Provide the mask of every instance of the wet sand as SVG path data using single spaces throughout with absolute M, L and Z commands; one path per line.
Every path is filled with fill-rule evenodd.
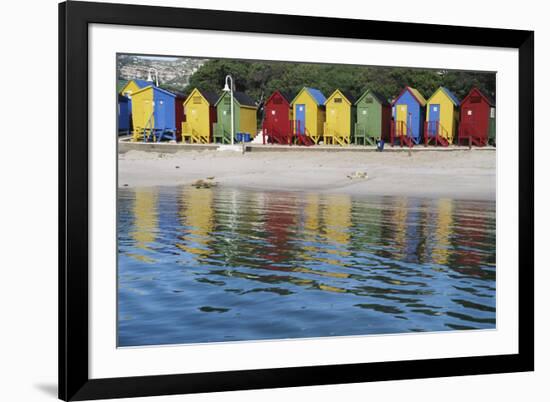
M 344 193 L 357 196 L 382 195 L 487 200 L 494 200 L 496 195 L 496 152 L 492 150 L 474 150 L 469 151 L 413 152 L 409 156 L 407 152 L 339 152 L 333 153 L 320 151 L 308 152 L 249 152 L 244 155 L 238 152 L 210 150 L 199 151 L 189 150 L 172 153 L 147 152 L 133 150 L 119 154 L 119 187 L 166 186 L 190 184 L 196 180 L 213 176 L 218 185 L 261 190 L 296 191 L 308 191 L 326 193 Z M 351 178 L 356 172 L 367 173 L 367 178 Z

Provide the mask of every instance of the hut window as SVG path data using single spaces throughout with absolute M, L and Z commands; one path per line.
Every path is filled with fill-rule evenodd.
M 373 103 L 373 99 L 371 98 L 366 98 L 365 101 L 365 103 L 369 104 Z
M 479 96 L 473 96 L 470 98 L 470 102 L 473 103 L 480 103 L 481 101 L 481 97 Z
M 224 104 L 225 104 L 229 105 L 231 100 L 229 99 L 231 98 L 227 97 L 224 99 Z
M 490 111 L 490 118 L 495 118 L 495 108 L 491 108 Z
M 202 103 L 202 101 L 201 97 L 197 96 L 194 96 L 193 98 L 193 102 L 194 104 L 198 104 Z
M 335 98 L 334 101 L 336 103 L 342 103 L 342 98 Z

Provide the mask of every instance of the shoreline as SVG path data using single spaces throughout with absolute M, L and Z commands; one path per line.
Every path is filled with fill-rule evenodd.
M 118 154 L 119 188 L 191 185 L 195 180 L 213 177 L 219 186 L 261 191 L 290 191 L 347 194 L 354 196 L 404 196 L 426 198 L 448 198 L 470 200 L 496 200 L 496 152 L 474 150 L 454 152 L 404 152 L 340 152 L 314 151 L 248 152 L 244 154 L 211 150 L 189 150 L 170 153 L 147 151 L 128 150 Z M 367 178 L 355 178 L 355 174 L 367 173 Z

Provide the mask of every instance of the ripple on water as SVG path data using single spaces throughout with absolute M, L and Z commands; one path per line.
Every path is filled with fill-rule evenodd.
M 120 189 L 118 208 L 118 343 L 123 346 L 376 334 L 496 328 L 495 287 L 495 202 L 395 197 L 354 198 L 346 195 L 327 195 L 310 193 L 257 192 L 221 188 L 202 189 L 178 187 Z

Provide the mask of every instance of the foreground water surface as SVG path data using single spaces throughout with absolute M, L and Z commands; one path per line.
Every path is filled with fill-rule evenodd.
M 356 198 L 346 195 L 244 191 L 224 188 L 198 189 L 182 187 L 119 189 L 118 219 L 118 346 L 128 346 L 352 335 L 495 328 L 495 202 L 393 197 Z

